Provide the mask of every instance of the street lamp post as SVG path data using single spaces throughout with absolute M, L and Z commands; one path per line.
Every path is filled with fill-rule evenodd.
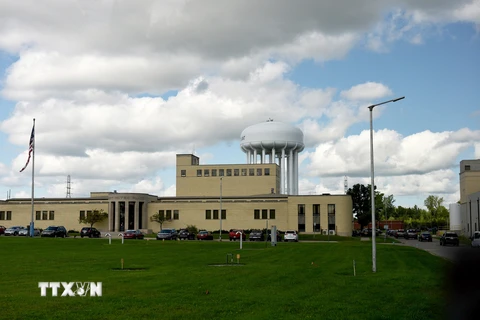
M 373 140 L 373 115 L 372 117 L 374 107 L 392 102 L 396 102 L 405 98 L 404 96 L 402 97 L 386 101 L 376 104 L 368 106 L 370 113 L 370 150 L 371 172 L 371 206 L 372 228 L 372 270 L 375 274 L 376 270 L 376 234 L 375 211 L 375 205 L 374 170 L 374 163 Z
M 222 241 L 222 185 L 223 177 L 220 177 L 220 213 L 219 211 L 220 219 L 220 226 L 219 237 L 219 241 Z

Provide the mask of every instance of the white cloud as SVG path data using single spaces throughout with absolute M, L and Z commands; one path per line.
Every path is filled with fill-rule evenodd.
M 352 100 L 371 100 L 380 98 L 388 96 L 392 94 L 392 91 L 388 87 L 383 84 L 374 82 L 367 82 L 362 84 L 356 85 L 347 90 L 341 92 L 341 96 L 347 99 Z
M 454 132 L 442 132 L 436 133 L 425 131 L 405 137 L 392 130 L 381 130 L 374 133 L 375 176 L 390 176 L 422 174 L 450 167 L 454 165 L 460 152 L 472 146 L 480 137 L 480 131 L 472 131 L 468 129 L 464 129 Z M 310 153 L 310 163 L 307 168 L 307 172 L 312 176 L 325 177 L 342 175 L 366 177 L 370 175 L 370 132 L 366 130 L 357 135 L 349 136 L 341 139 L 320 144 L 314 152 Z

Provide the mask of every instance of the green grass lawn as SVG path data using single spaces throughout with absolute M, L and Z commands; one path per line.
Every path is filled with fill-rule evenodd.
M 378 244 L 377 249 L 377 273 L 371 273 L 371 242 L 347 241 L 332 243 L 280 243 L 275 247 L 261 243 L 243 242 L 243 250 L 239 250 L 239 242 L 128 240 L 122 245 L 120 240 L 112 240 L 112 245 L 108 245 L 108 239 L 60 239 L 0 237 L 0 254 L 2 261 L 0 272 L 0 318 L 19 319 L 278 319 L 443 319 L 445 302 L 444 277 L 450 263 L 421 250 L 394 244 Z M 76 282 L 103 282 L 103 297 L 51 297 L 50 288 L 47 297 L 41 297 L 37 282 Z M 227 253 L 239 254 L 242 266 L 228 267 L 209 266 L 225 263 Z M 120 268 L 121 258 L 125 268 L 146 268 L 141 271 L 116 271 L 111 269 Z M 353 275 L 353 260 L 356 260 L 356 276 Z

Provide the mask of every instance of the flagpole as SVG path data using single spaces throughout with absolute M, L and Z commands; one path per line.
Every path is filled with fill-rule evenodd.
M 32 159 L 32 176 L 31 195 L 31 213 L 30 232 L 30 236 L 34 238 L 34 185 L 35 155 L 35 134 L 33 137 L 33 149 L 32 154 L 33 152 Z M 33 120 L 33 130 L 35 130 L 35 117 Z

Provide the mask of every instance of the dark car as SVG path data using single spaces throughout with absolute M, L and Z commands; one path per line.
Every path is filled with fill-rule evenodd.
M 197 239 L 200 240 L 213 240 L 213 236 L 209 231 L 201 230 L 203 231 L 199 231 L 199 233 L 197 235 Z
M 89 227 L 84 227 L 83 229 L 82 227 L 80 234 L 81 238 L 86 237 L 92 238 L 95 237 L 99 238 L 101 235 L 100 231 L 95 228 Z
M 139 230 L 128 230 L 123 233 L 124 240 L 125 239 L 144 239 L 144 234 Z
M 277 229 L 277 242 L 281 242 L 282 241 L 282 237 L 279 231 Z M 267 235 L 268 233 L 267 237 L 267 241 L 271 241 L 271 230 L 268 230 Z
M 432 242 L 432 237 L 430 233 L 428 232 L 422 232 L 420 235 L 419 233 L 418 240 L 422 242 L 425 241 Z
M 249 241 L 264 241 L 265 237 L 263 231 L 261 230 L 252 230 L 249 235 Z
M 188 230 L 184 229 L 180 229 L 178 233 L 178 238 L 181 240 L 193 240 L 195 239 L 195 235 L 194 233 L 190 233 Z
M 159 240 L 176 240 L 178 235 L 175 229 L 164 229 L 157 233 L 156 239 Z
M 409 239 L 416 239 L 418 238 L 417 231 L 414 229 L 409 229 L 405 232 L 404 233 L 404 238 L 408 240 Z
M 41 232 L 41 237 L 59 237 L 64 238 L 68 236 L 68 233 L 65 227 L 63 226 L 50 226 Z
M 398 229 L 395 235 L 395 238 L 404 237 L 405 234 L 405 230 L 403 229 Z
M 445 246 L 449 244 L 451 244 L 455 246 L 459 246 L 459 239 L 457 233 L 453 232 L 445 232 L 440 239 L 440 245 Z

